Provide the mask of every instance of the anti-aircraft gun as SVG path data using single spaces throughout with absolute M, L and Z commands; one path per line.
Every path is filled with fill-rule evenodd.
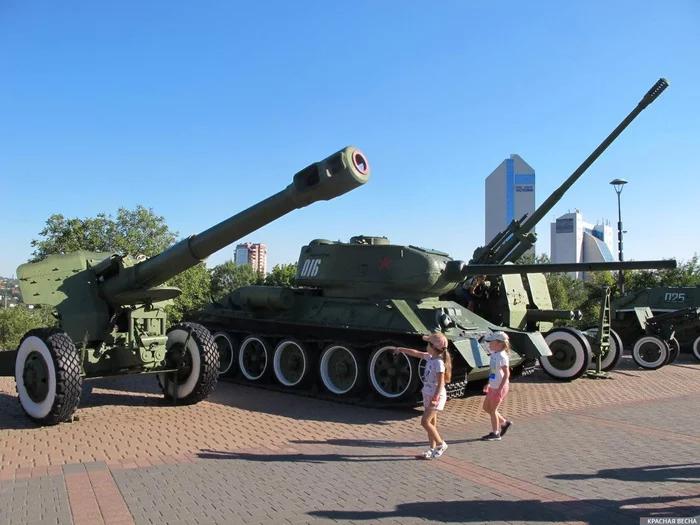
M 153 257 L 140 261 L 130 256 L 82 251 L 66 254 L 51 255 L 42 261 L 23 264 L 16 270 L 24 303 L 56 306 L 59 328 L 40 328 L 26 333 L 17 350 L 0 352 L 0 373 L 4 376 L 15 376 L 19 400 L 27 416 L 41 424 L 50 425 L 71 420 L 80 400 L 83 378 L 155 373 L 166 398 L 181 404 L 194 404 L 207 398 L 217 384 L 220 355 L 211 334 L 203 327 L 194 323 L 181 323 L 167 329 L 164 307 L 182 292 L 178 288 L 163 286 L 169 279 L 204 261 L 212 254 L 282 216 L 320 200 L 332 200 L 367 183 L 370 177 L 369 165 L 361 152 L 353 147 L 347 147 L 295 174 L 291 183 L 283 190 L 197 235 L 192 235 Z
M 462 396 L 468 380 L 485 379 L 489 373 L 489 355 L 482 338 L 493 331 L 504 330 L 509 334 L 513 348 L 510 362 L 516 374 L 525 360 L 552 355 L 541 333 L 494 325 L 455 302 L 440 300 L 441 296 L 467 275 L 482 273 L 518 274 L 535 270 L 534 266 L 504 265 L 469 265 L 453 260 L 445 253 L 409 245 L 392 245 L 386 237 L 355 236 L 347 243 L 316 238 L 301 249 L 294 287 L 268 286 L 248 286 L 237 289 L 194 315 L 192 319 L 213 332 L 222 356 L 220 374 L 237 381 L 286 390 L 304 389 L 315 395 L 346 399 L 373 405 L 416 403 L 420 398 L 420 361 L 402 354 L 393 355 L 389 347 L 398 345 L 419 348 L 426 347 L 422 336 L 438 330 L 447 336 L 453 361 L 452 380 L 447 389 L 449 398 Z M 610 267 L 610 263 L 595 263 L 587 265 L 591 271 Z M 551 265 L 541 265 L 537 270 L 552 271 Z M 666 261 L 657 265 L 668 267 L 674 263 Z
M 581 311 L 554 310 L 545 275 L 545 265 L 533 265 L 532 269 L 519 275 L 502 273 L 486 274 L 486 281 L 489 285 L 486 297 L 478 302 L 478 313 L 494 324 L 543 333 L 548 344 L 553 351 L 553 355 L 541 357 L 540 364 L 544 371 L 553 378 L 561 380 L 571 380 L 583 375 L 591 364 L 593 357 L 600 349 L 596 347 L 599 342 L 601 330 L 592 329 L 583 333 L 572 327 L 553 328 L 553 321 L 558 319 L 581 320 Z M 635 118 L 661 94 L 668 86 L 666 79 L 661 78 L 652 87 L 632 111 L 588 157 L 530 216 L 526 214 L 519 220 L 513 220 L 506 229 L 498 234 L 486 245 L 475 250 L 469 265 L 487 264 L 502 265 L 513 263 L 533 248 L 537 239 L 537 234 L 531 231 L 552 209 L 569 189 Z M 611 329 L 609 348 L 602 357 L 602 370 L 610 370 L 616 366 L 622 355 L 622 344 L 619 336 Z M 641 269 L 661 268 L 655 262 L 630 262 L 606 263 L 605 267 L 599 265 L 600 270 Z M 587 264 L 573 264 L 549 265 L 552 272 L 588 272 Z M 463 282 L 450 292 L 444 297 L 459 301 L 462 294 Z
M 626 293 L 611 302 L 611 324 L 631 349 L 632 356 L 637 365 L 646 369 L 657 369 L 666 364 L 671 364 L 677 359 L 682 348 L 689 347 L 696 359 L 700 360 L 700 285 L 680 287 L 660 287 L 646 288 Z

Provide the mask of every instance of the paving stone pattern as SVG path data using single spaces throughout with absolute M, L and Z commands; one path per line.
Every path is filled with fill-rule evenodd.
M 12 481 L 0 481 L 0 523 L 11 525 L 73 525 L 69 501 L 65 481 L 62 476 L 48 476 L 35 478 L 19 479 Z
M 481 409 L 483 395 L 449 402 L 440 419 L 440 431 L 451 446 L 443 458 L 417 462 L 415 455 L 425 449 L 425 433 L 419 424 L 420 410 L 372 410 L 221 382 L 209 400 L 191 407 L 166 406 L 150 377 L 87 382 L 78 422 L 40 429 L 27 420 L 17 402 L 12 378 L 0 378 L 0 524 L 111 525 L 201 523 L 515 523 L 520 522 L 639 523 L 639 517 L 691 516 L 700 514 L 700 441 L 699 364 L 682 360 L 656 371 L 637 370 L 627 355 L 611 381 L 581 379 L 568 383 L 552 382 L 540 371 L 513 385 L 502 411 L 516 423 L 501 442 L 481 442 L 478 438 L 491 429 L 488 417 Z

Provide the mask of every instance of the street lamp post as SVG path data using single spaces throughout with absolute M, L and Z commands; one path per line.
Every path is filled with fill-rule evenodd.
M 618 206 L 618 239 L 619 261 L 623 263 L 623 234 L 621 214 L 620 195 L 624 185 L 628 182 L 623 179 L 615 179 L 609 183 L 613 185 L 617 194 Z M 619 269 L 619 279 L 620 295 L 624 295 L 624 279 L 623 270 Z

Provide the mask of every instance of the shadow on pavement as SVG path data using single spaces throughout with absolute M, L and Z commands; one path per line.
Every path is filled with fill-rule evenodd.
M 602 478 L 623 481 L 654 482 L 668 482 L 691 483 L 696 484 L 700 482 L 700 463 L 684 463 L 686 464 L 662 465 L 609 469 L 603 469 L 594 474 L 554 474 L 546 476 L 551 479 L 570 480 L 580 480 Z M 698 490 L 700 494 L 700 487 Z
M 340 439 L 329 439 L 327 440 L 290 440 L 289 443 L 304 444 L 318 444 L 339 446 L 348 447 L 375 448 L 390 448 L 413 447 L 427 446 L 427 440 L 406 442 L 385 440 Z M 473 442 L 482 441 L 481 438 L 470 438 L 472 439 L 452 440 L 448 440 L 448 445 L 469 443 Z
M 626 516 L 631 524 L 638 524 L 641 517 L 690 517 L 698 515 L 698 507 L 694 505 L 669 506 L 662 509 L 625 509 L 621 507 L 636 505 L 673 503 L 690 498 L 686 497 L 665 496 L 667 497 L 643 497 L 624 500 L 580 500 L 569 502 L 545 502 L 538 500 L 503 500 L 499 499 L 482 501 L 428 501 L 400 504 L 392 511 L 331 510 L 316 510 L 308 512 L 308 516 L 337 520 L 350 520 L 357 522 L 364 520 L 393 519 L 398 522 L 410 518 L 421 518 L 433 523 L 457 522 L 462 523 L 481 523 L 486 521 L 521 522 L 529 521 L 544 522 L 582 521 L 594 525 L 606 525 L 612 523 L 622 523 Z
M 356 455 L 334 454 L 309 454 L 291 453 L 269 454 L 271 453 L 258 454 L 231 452 L 208 450 L 203 450 L 196 455 L 201 459 L 226 460 L 234 460 L 268 462 L 318 463 L 337 462 L 351 462 L 404 461 L 414 461 L 416 458 L 404 455 Z

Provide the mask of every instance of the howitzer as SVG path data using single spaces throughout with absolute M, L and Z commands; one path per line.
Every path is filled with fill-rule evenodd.
M 334 199 L 367 183 L 370 177 L 369 166 L 361 151 L 348 147 L 296 173 L 291 183 L 282 191 L 198 234 L 182 240 L 158 255 L 141 261 L 132 256 L 82 251 L 66 254 L 51 255 L 42 261 L 23 264 L 16 270 L 24 303 L 56 306 L 59 327 L 32 330 L 24 336 L 17 350 L 0 353 L 0 370 L 3 375 L 15 375 L 20 403 L 28 416 L 41 424 L 54 424 L 71 419 L 78 406 L 83 378 L 150 373 L 156 374 L 166 397 L 182 404 L 193 404 L 205 399 L 214 389 L 218 375 L 219 352 L 211 334 L 203 327 L 194 323 L 180 323 L 167 330 L 164 307 L 181 293 L 180 289 L 162 285 L 175 276 L 204 261 L 212 254 L 290 212 L 318 201 Z
M 577 329 L 565 327 L 554 329 L 552 321 L 581 316 L 579 311 L 554 310 L 544 272 L 584 272 L 609 270 L 660 268 L 653 262 L 637 261 L 634 266 L 627 266 L 623 263 L 568 263 L 551 266 L 543 265 L 523 266 L 522 275 L 508 275 L 490 270 L 487 266 L 478 271 L 479 265 L 502 265 L 515 262 L 533 247 L 538 237 L 532 230 L 553 208 L 573 185 L 641 112 L 653 102 L 669 85 L 666 79 L 661 78 L 649 90 L 637 105 L 593 152 L 584 161 L 529 217 L 527 213 L 519 220 L 513 220 L 506 229 L 498 234 L 486 245 L 475 250 L 471 259 L 469 276 L 483 274 L 490 285 L 485 299 L 475 301 L 477 312 L 493 323 L 543 333 L 549 345 L 554 349 L 553 356 L 540 359 L 543 369 L 553 378 L 567 380 L 576 378 L 585 373 L 586 368 L 583 363 L 590 360 L 587 355 L 598 350 L 590 350 L 584 336 Z M 462 284 L 451 291 L 451 295 L 458 301 L 465 293 Z M 614 352 L 622 352 L 621 345 L 610 345 Z M 613 333 L 616 342 L 619 337 Z

